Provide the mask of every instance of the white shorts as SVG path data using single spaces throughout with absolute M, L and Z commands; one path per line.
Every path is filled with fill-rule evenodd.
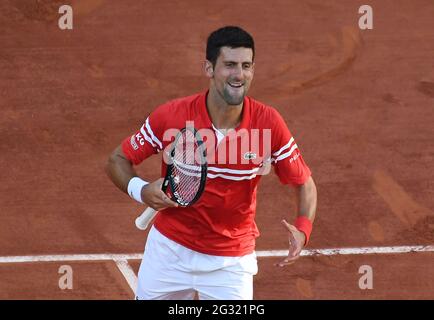
M 149 233 L 142 262 L 138 273 L 138 285 L 135 298 L 139 300 L 146 299 L 190 300 L 194 298 L 197 291 L 199 299 L 204 300 L 216 299 L 221 300 L 253 300 L 253 277 L 258 271 L 256 256 L 255 252 L 241 257 L 231 257 L 207 255 L 189 249 L 169 239 L 160 233 L 156 228 L 152 227 Z

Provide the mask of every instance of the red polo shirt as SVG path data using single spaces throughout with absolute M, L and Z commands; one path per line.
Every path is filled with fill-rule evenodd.
M 240 125 L 219 142 L 206 108 L 206 92 L 170 101 L 158 107 L 150 114 L 141 128 L 134 134 L 123 141 L 122 146 L 123 152 L 135 166 L 148 157 L 161 151 L 173 140 L 167 135 L 168 129 L 180 129 L 186 126 L 187 121 L 192 121 L 195 128 L 200 132 L 206 143 L 208 156 L 208 172 L 205 190 L 199 200 L 190 207 L 167 208 L 159 212 L 153 225 L 167 237 L 193 250 L 207 254 L 223 256 L 241 256 L 253 252 L 255 247 L 255 239 L 259 234 L 255 221 L 257 186 L 261 176 L 267 173 L 271 163 L 282 184 L 302 185 L 311 174 L 301 155 L 297 145 L 280 114 L 274 109 L 248 97 L 244 99 L 242 118 Z M 164 177 L 166 166 L 162 163 L 162 177 Z

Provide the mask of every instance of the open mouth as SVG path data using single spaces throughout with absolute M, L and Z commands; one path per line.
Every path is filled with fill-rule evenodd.
M 230 86 L 234 88 L 241 88 L 243 85 L 243 83 L 239 82 L 231 82 L 233 83 L 228 83 L 229 85 Z

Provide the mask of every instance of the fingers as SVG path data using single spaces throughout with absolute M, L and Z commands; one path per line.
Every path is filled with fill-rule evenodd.
M 165 205 L 165 207 L 178 207 L 178 203 L 171 200 L 166 194 L 161 191 L 161 198 Z
M 281 222 L 285 227 L 289 230 L 291 226 L 285 219 L 282 219 Z
M 299 257 L 302 248 L 296 243 L 291 243 L 289 249 L 287 259 L 290 259 L 291 261 Z
M 306 241 L 306 237 L 304 233 L 297 229 L 295 226 L 288 223 L 283 218 L 282 223 L 289 232 L 288 231 L 288 236 L 290 241 L 290 245 L 291 243 L 295 243 L 299 246 L 301 246 L 300 251 L 302 247 L 304 247 Z
M 294 231 L 299 232 L 299 231 L 295 226 L 290 224 L 289 224 L 284 218 L 281 222 L 287 230 L 292 232 L 293 233 Z
M 275 264 L 275 266 L 283 267 L 284 266 L 293 264 L 294 262 L 300 258 L 301 249 L 299 249 L 294 246 L 291 246 L 289 250 L 288 255 L 286 258 L 278 263 Z
M 178 203 L 172 201 L 162 190 L 161 191 L 164 180 L 165 179 L 161 178 L 156 181 L 160 192 L 160 197 L 162 201 L 161 206 L 162 206 L 160 209 L 167 207 L 178 207 Z
M 158 187 L 160 190 L 163 184 L 164 180 L 163 178 L 159 178 L 159 179 L 155 181 L 155 183 Z
M 177 202 L 172 201 L 165 193 L 160 190 L 157 195 L 154 195 L 151 200 L 148 204 L 150 206 L 154 209 L 158 211 L 169 207 L 177 207 L 179 206 Z
M 283 260 L 275 264 L 275 266 L 277 266 L 281 267 L 293 264 L 295 261 L 299 259 L 302 248 L 302 243 L 300 238 L 300 234 L 301 232 L 294 226 L 290 224 L 284 219 L 281 222 L 282 224 L 288 232 L 288 237 L 289 247 L 288 256 Z
M 282 267 L 293 264 L 296 260 L 298 260 L 300 256 L 298 255 L 297 255 L 293 257 L 288 257 L 283 260 L 279 262 L 274 264 L 275 266 Z
M 157 180 L 144 187 L 142 191 L 142 198 L 147 205 L 156 210 L 161 210 L 168 207 L 178 207 L 178 203 L 171 200 L 162 190 L 162 185 L 165 179 L 161 178 Z
M 298 232 L 298 229 L 294 226 L 290 224 L 284 219 L 281 221 L 285 228 L 289 231 L 288 234 L 290 245 L 294 245 L 297 243 L 297 239 L 295 237 L 295 232 Z

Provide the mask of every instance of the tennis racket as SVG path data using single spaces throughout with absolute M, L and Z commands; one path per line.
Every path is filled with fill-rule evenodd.
M 198 132 L 193 127 L 187 127 L 182 129 L 177 135 L 168 153 L 167 164 L 168 162 L 166 175 L 162 185 L 162 191 L 168 195 L 171 199 L 183 207 L 192 205 L 200 198 L 205 186 L 207 174 L 207 169 L 206 148 Z M 141 230 L 145 230 L 156 215 L 157 211 L 149 207 L 135 220 L 136 227 Z

